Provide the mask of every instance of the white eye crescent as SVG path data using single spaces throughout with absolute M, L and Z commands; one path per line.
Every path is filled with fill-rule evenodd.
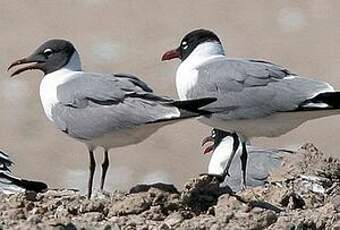
M 182 49 L 187 49 L 188 47 L 188 45 L 186 41 L 184 41 L 181 43 Z
M 53 53 L 53 50 L 49 48 L 46 49 L 42 52 L 46 55 L 49 55 Z

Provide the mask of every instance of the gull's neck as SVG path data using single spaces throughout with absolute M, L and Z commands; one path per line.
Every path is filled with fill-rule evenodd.
M 224 57 L 224 52 L 223 48 L 221 44 L 217 42 L 209 42 L 205 42 L 197 46 L 189 56 L 183 61 L 182 61 L 177 70 L 176 77 L 176 86 L 178 95 L 181 100 L 191 99 L 190 98 L 187 93 L 193 88 L 194 88 L 198 79 L 198 73 L 197 68 L 204 63 L 212 59 L 220 57 Z
M 40 95 L 43 107 L 46 114 L 49 119 L 53 121 L 52 109 L 55 104 L 59 103 L 58 92 L 58 87 L 63 84 L 73 79 L 81 76 L 81 74 L 78 74 L 78 71 L 81 71 L 81 64 L 79 54 L 75 51 L 66 65 L 58 70 L 45 75 L 41 82 L 40 87 Z
M 77 51 L 74 51 L 74 52 L 67 64 L 61 69 L 66 69 L 74 71 L 80 71 L 82 70 L 81 65 L 81 63 L 79 55 Z
M 79 54 L 75 51 L 71 57 L 66 65 L 59 69 L 55 71 L 45 75 L 41 83 L 41 87 L 45 87 L 43 86 L 47 84 L 51 87 L 53 86 L 56 87 L 61 84 L 62 84 L 75 77 L 79 77 L 82 76 L 76 73 L 80 71 L 81 71 L 81 64 Z
M 221 56 L 225 56 L 224 49 L 220 42 L 210 41 L 198 45 L 192 52 L 181 64 L 195 66 L 197 66 L 206 61 L 212 58 Z

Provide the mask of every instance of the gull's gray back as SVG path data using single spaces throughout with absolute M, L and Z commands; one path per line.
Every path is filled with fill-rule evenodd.
M 267 116 L 275 112 L 295 110 L 305 100 L 313 97 L 319 93 L 333 90 L 327 83 L 320 81 L 299 77 L 291 73 L 286 69 L 271 63 L 265 61 L 241 59 L 231 59 L 223 57 L 218 57 L 198 67 L 198 78 L 196 86 L 191 89 L 186 96 L 189 98 L 196 98 L 209 96 L 218 98 L 216 102 L 203 108 L 212 111 L 219 111 L 222 113 L 216 115 L 217 118 L 224 120 L 257 118 Z
M 81 73 L 82 77 L 76 77 L 72 80 L 58 87 L 57 96 L 60 102 L 52 108 L 52 116 L 59 129 L 60 129 L 72 136 L 81 139 L 92 139 L 117 130 L 131 128 L 164 119 L 178 116 L 178 109 L 170 105 L 171 100 L 167 98 L 158 96 L 152 93 L 152 90 L 143 82 L 135 77 L 127 75 L 106 75 L 86 73 Z

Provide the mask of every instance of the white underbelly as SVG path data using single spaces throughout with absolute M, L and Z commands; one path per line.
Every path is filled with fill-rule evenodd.
M 254 119 L 233 120 L 229 120 L 225 121 L 214 119 L 214 117 L 208 119 L 204 117 L 198 119 L 203 123 L 208 125 L 212 127 L 227 131 L 234 131 L 248 138 L 257 137 L 275 137 L 280 136 L 296 128 L 306 121 L 323 117 L 339 114 L 340 110 L 321 110 L 319 111 L 291 112 L 286 112 L 276 113 L 270 116 L 262 118 Z
M 102 136 L 88 140 L 79 140 L 89 145 L 95 147 L 102 147 L 106 149 L 121 147 L 134 144 L 138 144 L 150 136 L 154 133 L 160 128 L 169 124 L 176 122 L 176 119 L 171 121 L 151 124 L 146 125 L 142 125 L 138 127 L 129 129 L 121 129 L 114 132 L 108 133 Z
M 108 149 L 120 147 L 128 145 L 137 144 L 147 138 L 158 129 L 156 128 L 152 129 L 144 130 L 140 128 L 137 128 L 133 129 L 129 129 L 121 130 L 103 135 L 103 136 L 88 140 L 82 142 L 98 147 L 99 146 Z

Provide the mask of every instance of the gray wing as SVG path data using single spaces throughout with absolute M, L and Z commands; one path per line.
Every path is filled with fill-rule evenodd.
M 282 162 L 282 158 L 290 153 L 277 150 L 269 150 L 263 149 L 248 145 L 248 162 L 246 182 L 247 186 L 254 187 L 263 185 L 267 183 L 270 175 L 272 171 L 279 168 Z M 230 171 L 230 177 L 226 177 L 224 183 L 229 185 L 233 191 L 239 191 L 241 188 L 241 182 L 240 157 L 238 153 L 231 164 Z
M 197 98 L 209 96 L 218 98 L 216 102 L 204 107 L 204 109 L 216 112 L 220 112 L 221 119 L 243 119 L 263 117 L 271 114 L 275 112 L 290 111 L 295 110 L 302 102 L 313 97 L 322 92 L 333 91 L 333 88 L 328 84 L 324 82 L 300 77 L 290 72 L 284 68 L 266 61 L 241 59 L 231 59 L 223 57 L 214 59 L 198 67 L 198 80 L 195 87 L 190 90 L 187 95 L 188 98 Z
M 83 76 L 80 77 L 75 74 L 73 80 L 68 81 L 67 84 L 63 84 L 58 87 L 58 100 L 64 103 L 74 107 L 80 108 L 87 105 L 87 102 L 91 101 L 96 103 L 105 105 L 116 104 L 122 101 L 127 97 L 137 96 L 162 101 L 169 101 L 169 98 L 161 97 L 153 94 L 151 88 L 145 83 L 136 77 L 129 75 L 121 75 L 123 74 L 116 75 L 89 73 L 78 73 Z
M 57 96 L 60 103 L 56 104 L 52 109 L 52 118 L 60 129 L 72 136 L 81 139 L 91 139 L 119 129 L 133 128 L 137 126 L 162 120 L 177 118 L 181 115 L 176 107 L 171 105 L 172 100 L 168 98 L 158 96 L 152 93 L 152 90 L 143 82 L 135 77 L 124 75 L 113 76 L 111 75 L 87 74 L 86 76 L 76 77 L 57 88 Z

